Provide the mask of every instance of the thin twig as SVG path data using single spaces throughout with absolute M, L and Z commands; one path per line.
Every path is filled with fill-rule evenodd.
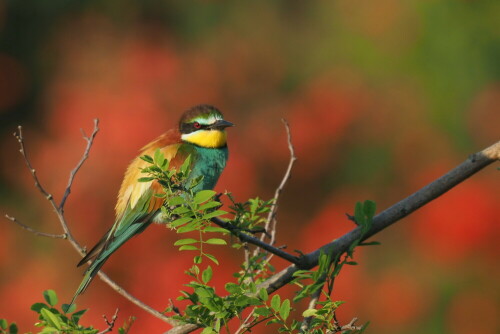
M 291 177 L 291 173 L 295 162 L 297 159 L 292 141 L 292 137 L 290 127 L 288 121 L 282 117 L 282 121 L 285 127 L 287 135 L 287 141 L 288 147 L 290 154 L 290 159 L 285 173 L 281 182 L 275 191 L 275 193 L 269 214 L 268 215 L 265 226 L 265 230 L 269 232 L 271 234 L 271 239 L 269 244 L 273 245 L 275 241 L 276 217 L 278 206 L 279 197 L 283 190 L 285 186 Z M 260 237 L 263 242 L 265 234 Z M 269 230 L 270 228 L 271 232 Z
M 414 193 L 406 198 L 380 213 L 373 218 L 372 227 L 368 232 L 363 235 L 363 241 L 367 239 L 422 207 L 494 162 L 500 159 L 500 141 L 479 152 L 472 155 L 465 161 L 444 175 Z M 257 287 L 257 291 L 264 287 L 269 295 L 284 286 L 294 279 L 294 273 L 300 270 L 308 270 L 317 266 L 320 254 L 330 254 L 333 258 L 346 252 L 351 244 L 360 238 L 361 234 L 360 228 L 358 227 L 332 242 L 327 244 L 308 254 L 301 257 L 301 261 L 300 265 L 293 264 L 274 275 L 269 278 Z M 173 328 L 164 334 L 187 334 L 199 329 L 199 326 L 192 324 L 185 324 Z
M 323 289 L 319 288 L 311 295 L 311 299 L 308 305 L 308 309 L 314 309 L 319 300 L 322 290 Z M 312 316 L 308 316 L 310 317 L 305 317 L 301 325 L 300 329 L 300 333 L 304 333 L 310 328 L 312 321 L 314 317 Z
M 112 331 L 114 327 L 116 321 L 118 317 L 118 315 L 119 309 L 117 308 L 110 322 L 107 318 L 106 315 L 103 315 L 104 320 L 108 326 L 107 328 L 97 334 L 104 334 Z
M 342 326 L 339 331 L 341 331 L 341 332 L 349 330 L 350 331 L 354 330 L 358 330 L 358 331 L 362 329 L 364 327 L 362 326 L 355 326 L 355 324 L 358 320 L 357 316 L 356 318 L 355 316 L 349 323 L 349 324 Z
M 246 332 L 250 326 L 250 319 L 252 318 L 255 307 L 248 315 L 240 326 L 234 334 L 241 334 Z
M 266 236 L 269 237 L 269 244 L 274 245 L 276 241 L 276 231 L 277 221 L 276 217 L 278 208 L 278 204 L 279 198 L 285 186 L 290 179 L 291 178 L 291 174 L 294 164 L 297 159 L 293 145 L 291 132 L 289 124 L 286 119 L 282 118 L 281 120 L 285 127 L 287 135 L 287 143 L 290 154 L 290 159 L 286 170 L 281 182 L 275 191 L 272 204 L 264 227 L 266 234 L 261 235 L 260 240 L 264 241 Z M 272 260 L 274 254 L 270 253 L 263 261 L 264 266 Z M 260 248 L 256 248 L 253 253 L 253 256 L 256 257 L 260 251 Z M 262 271 L 260 271 L 255 274 L 257 275 Z
M 50 203 L 54 210 L 64 231 L 66 238 L 77 252 L 83 257 L 86 253 L 84 249 L 73 236 L 69 228 L 63 212 L 64 205 L 70 193 L 73 180 L 76 174 L 84 162 L 88 157 L 91 148 L 96 135 L 99 130 L 98 125 L 98 120 L 94 119 L 94 130 L 89 138 L 83 133 L 84 138 L 87 142 L 87 146 L 82 157 L 70 174 L 70 178 L 64 195 L 60 205 L 57 205 L 52 195 L 42 186 L 30 161 L 26 152 L 22 130 L 22 126 L 18 126 L 18 132 L 14 134 L 20 146 L 20 151 L 29 170 L 33 178 L 36 187 Z M 102 270 L 98 272 L 99 278 L 110 286 L 114 290 L 131 302 L 157 318 L 161 319 L 165 322 L 175 326 L 177 322 L 167 317 L 135 297 L 125 290 L 110 278 Z M 15 219 L 13 220 L 7 217 L 10 220 L 24 228 L 27 227 L 19 224 Z M 41 233 L 30 228 L 34 234 Z
M 7 214 L 5 214 L 5 218 L 6 218 L 11 221 L 18 225 L 22 228 L 38 236 L 40 236 L 57 239 L 66 239 L 68 235 L 64 234 L 54 234 L 42 232 L 36 230 L 24 224 L 19 221 L 14 217 L 10 216 Z
M 80 160 L 77 164 L 75 168 L 71 171 L 69 176 L 68 183 L 63 196 L 59 205 L 59 210 L 64 213 L 64 206 L 68 197 L 71 192 L 71 188 L 76 174 L 79 170 L 88 157 L 94 140 L 99 130 L 99 120 L 94 118 L 94 128 L 92 133 L 89 137 L 85 135 L 84 129 L 81 130 L 83 138 L 86 140 L 87 144 L 85 151 Z

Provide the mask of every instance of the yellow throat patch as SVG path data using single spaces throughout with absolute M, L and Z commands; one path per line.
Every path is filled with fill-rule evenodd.
M 222 147 L 226 145 L 226 131 L 222 130 L 202 130 L 194 132 L 187 134 L 183 134 L 182 139 L 187 142 L 192 143 L 199 146 L 207 148 L 217 148 Z

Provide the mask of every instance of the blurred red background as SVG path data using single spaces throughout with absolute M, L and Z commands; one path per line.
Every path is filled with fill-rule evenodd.
M 500 120 L 499 37 L 495 24 L 500 8 L 498 1 L 394 1 L 270 2 L 233 3 L 221 1 L 190 3 L 124 1 L 105 4 L 72 2 L 35 4 L 31 1 L 0 3 L 0 126 L 1 134 L 0 213 L 7 213 L 44 232 L 61 233 L 55 214 L 34 187 L 12 134 L 17 124 L 24 124 L 27 150 L 44 186 L 58 199 L 62 195 L 69 173 L 86 147 L 79 128 L 91 133 L 93 118 L 99 118 L 101 127 L 88 161 L 77 175 L 65 212 L 75 237 L 88 246 L 96 242 L 113 222 L 115 198 L 125 167 L 143 145 L 176 124 L 182 111 L 195 104 L 212 103 L 238 126 L 229 130 L 230 161 L 215 190 L 230 190 L 240 202 L 255 196 L 270 198 L 280 181 L 288 160 L 285 131 L 279 119 L 289 119 L 298 161 L 280 203 L 278 244 L 308 252 L 354 228 L 344 215 L 352 212 L 355 202 L 371 198 L 381 211 L 456 166 L 470 154 L 498 140 Z M 499 332 L 498 246 L 500 215 L 498 170 L 488 168 L 376 237 L 383 246 L 367 247 L 355 253 L 360 266 L 345 268 L 336 284 L 334 299 L 347 301 L 337 312 L 342 323 L 357 317 L 363 322 L 370 321 L 370 333 L 495 333 Z M 67 242 L 36 237 L 4 219 L 0 236 L 0 317 L 17 322 L 21 331 L 34 331 L 35 313 L 29 310 L 31 304 L 41 300 L 43 289 L 56 289 L 61 301 L 68 302 L 80 281 L 82 270 L 74 268 L 79 258 Z M 105 266 L 105 271 L 134 295 L 161 311 L 189 279 L 182 273 L 191 263 L 191 254 L 178 253 L 172 245 L 178 236 L 161 226 L 153 226 L 120 249 Z M 102 315 L 120 308 L 120 322 L 132 314 L 138 318 L 130 333 L 157 333 L 170 327 L 132 305 L 97 279 L 78 301 L 78 307 L 90 308 L 83 322 L 103 327 Z M 225 263 L 215 268 L 215 281 L 220 292 L 244 255 L 221 247 L 213 249 Z M 277 260 L 277 270 L 287 265 Z

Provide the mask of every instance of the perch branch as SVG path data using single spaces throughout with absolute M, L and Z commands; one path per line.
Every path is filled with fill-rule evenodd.
M 494 162 L 500 159 L 500 141 L 481 151 L 471 155 L 468 159 L 444 175 L 397 203 L 375 216 L 373 220 L 371 229 L 363 236 L 362 241 L 367 239 L 391 225 L 412 213 L 421 207 L 435 199 L 473 175 Z M 335 240 L 300 258 L 300 263 L 291 265 L 271 277 L 257 287 L 257 291 L 264 287 L 269 294 L 274 292 L 293 280 L 294 278 L 293 274 L 299 270 L 308 270 L 314 268 L 318 263 L 320 253 L 331 254 L 333 258 L 347 251 L 350 245 L 361 237 L 361 229 L 357 227 L 346 234 Z M 165 334 L 186 334 L 194 331 L 200 327 L 193 324 L 184 324 L 171 329 Z
M 242 232 L 240 229 L 229 223 L 222 220 L 222 219 L 216 217 L 211 219 L 212 222 L 221 227 L 228 230 L 235 235 L 242 241 L 252 244 L 261 248 L 288 261 L 288 262 L 296 264 L 300 264 L 301 261 L 299 257 L 294 256 L 286 252 L 279 248 L 273 246 L 264 242 L 259 239 Z

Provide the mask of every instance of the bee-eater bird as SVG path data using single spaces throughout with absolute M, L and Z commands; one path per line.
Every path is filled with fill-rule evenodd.
M 165 199 L 154 196 L 162 192 L 162 186 L 155 180 L 148 182 L 137 182 L 142 175 L 140 170 L 150 165 L 139 157 L 145 155 L 153 156 L 158 148 L 170 162 L 169 167 L 178 169 L 188 156 L 191 156 L 190 174 L 186 182 L 203 175 L 202 181 L 193 188 L 194 191 L 212 189 L 215 185 L 226 164 L 228 153 L 225 128 L 234 125 L 223 119 L 221 112 L 215 107 L 208 105 L 198 105 L 186 111 L 180 118 L 178 129 L 171 129 L 152 142 L 143 147 L 139 155 L 131 163 L 126 171 L 118 196 L 116 207 L 116 219 L 114 224 L 98 243 L 90 250 L 78 264 L 80 266 L 92 260 L 90 265 L 85 272 L 84 277 L 73 298 L 71 305 L 75 301 L 76 297 L 84 291 L 109 257 L 129 239 L 145 230 L 153 222 L 162 222 L 161 209 Z

